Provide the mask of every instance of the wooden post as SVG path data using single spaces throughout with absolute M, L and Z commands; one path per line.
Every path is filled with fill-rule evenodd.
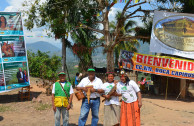
M 186 93 L 186 79 L 181 79 L 180 84 L 180 92 L 181 90 L 180 97 L 181 99 L 185 99 Z
M 168 77 L 167 77 L 166 90 L 165 100 L 167 100 L 167 96 L 168 86 Z

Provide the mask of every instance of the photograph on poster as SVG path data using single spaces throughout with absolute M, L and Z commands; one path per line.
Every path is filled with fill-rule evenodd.
M 132 70 L 134 65 L 132 58 L 134 55 L 134 53 L 128 51 L 122 50 L 120 52 L 120 62 L 119 63 L 121 67 L 122 65 L 122 68 L 127 69 L 128 69 Z
M 24 37 L 22 36 L 0 36 L 1 51 L 2 53 L 3 62 L 18 61 L 26 61 L 26 53 L 25 46 Z
M 27 85 L 25 86 L 29 85 L 29 80 L 28 76 L 29 77 L 28 73 L 27 62 L 14 62 L 10 63 L 5 63 L 3 64 L 4 68 L 5 79 L 6 85 L 6 89 L 9 89 L 7 90 L 15 88 L 22 87 L 25 85 Z
M 0 12 L 0 35 L 23 35 L 22 21 L 21 17 L 21 13 L 13 12 Z

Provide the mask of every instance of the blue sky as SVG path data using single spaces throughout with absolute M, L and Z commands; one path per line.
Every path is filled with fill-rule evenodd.
M 0 3 L 0 11 L 4 11 L 4 10 L 8 5 L 9 7 L 9 5 L 6 0 L 1 0 Z
M 17 12 L 15 11 L 20 11 L 21 7 L 22 9 L 22 3 L 26 0 L 0 0 L 0 11 L 12 11 Z M 61 47 L 61 42 L 58 40 L 53 39 L 55 38 L 50 38 L 42 37 L 44 38 L 36 37 L 31 38 L 25 37 L 26 39 L 26 43 L 31 43 L 39 41 L 46 41 L 58 47 Z M 45 36 L 47 35 L 46 32 L 39 28 L 35 28 L 31 31 L 29 31 L 25 28 L 24 27 L 24 32 L 25 36 Z M 112 19 L 113 21 L 116 12 L 120 10 L 124 7 L 125 3 L 118 3 L 113 6 L 112 10 L 109 15 L 111 21 Z M 150 6 L 146 5 L 146 4 L 142 6 L 142 8 L 147 9 L 151 8 L 150 7 Z M 136 9 L 137 8 L 132 8 L 132 11 Z M 45 0 L 40 0 L 43 1 L 47 1 Z M 139 23 L 140 25 L 142 24 L 140 23 Z M 35 31 L 37 32 L 32 32 Z

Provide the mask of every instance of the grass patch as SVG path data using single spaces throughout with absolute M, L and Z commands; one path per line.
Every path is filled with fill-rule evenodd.
M 42 103 L 38 104 L 38 106 L 34 109 L 39 110 L 45 110 L 51 108 L 51 104 L 47 104 Z
M 0 112 L 12 111 L 12 108 L 9 106 L 1 105 L 0 108 Z

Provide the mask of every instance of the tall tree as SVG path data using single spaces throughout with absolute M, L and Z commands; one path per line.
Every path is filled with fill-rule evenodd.
M 118 62 L 120 51 L 121 50 L 126 50 L 134 52 L 137 52 L 137 48 L 139 45 L 139 44 L 138 40 L 134 39 L 132 40 L 126 41 L 122 41 L 114 47 L 114 53 L 115 59 L 114 57 L 115 61 L 115 66 L 118 67 Z M 133 36 L 131 35 L 135 33 L 135 28 L 137 25 L 137 23 L 135 21 L 131 20 L 127 20 L 124 24 L 124 26 L 120 33 L 124 35 L 124 34 L 128 34 L 128 36 Z M 115 30 L 117 26 L 116 27 L 117 22 L 119 19 L 121 15 L 121 12 L 118 11 L 115 17 L 115 20 L 110 22 L 110 33 L 113 33 Z
M 87 28 L 102 34 L 104 37 L 105 44 L 104 42 L 105 51 L 107 54 L 107 71 L 110 72 L 114 71 L 114 50 L 115 46 L 121 42 L 125 41 L 129 41 L 140 38 L 147 38 L 147 36 L 130 36 L 127 34 L 123 34 L 122 32 L 122 28 L 123 30 L 126 21 L 133 18 L 140 17 L 147 17 L 150 10 L 143 10 L 141 7 L 141 5 L 146 3 L 146 1 L 141 2 L 137 3 L 133 3 L 132 0 L 128 0 L 123 8 L 119 18 L 118 17 L 118 21 L 116 23 L 116 27 L 113 32 L 110 32 L 110 27 L 109 22 L 110 24 L 109 18 L 108 16 L 111 9 L 116 3 L 115 1 L 111 0 L 97 0 L 98 2 L 98 10 L 102 13 L 97 23 L 99 23 L 103 25 L 103 29 L 102 30 L 91 27 L 88 26 L 84 24 L 83 27 Z M 144 15 L 140 14 L 142 11 Z M 133 8 L 135 9 L 132 9 Z
M 99 44 L 97 38 L 96 40 L 95 32 L 89 29 L 82 28 L 82 25 L 80 25 L 80 27 L 73 30 L 73 32 L 71 32 L 71 36 L 74 41 L 75 44 L 74 45 L 72 48 L 74 53 L 79 59 L 79 71 L 85 74 L 88 68 L 89 67 L 93 67 L 92 54 L 94 48 Z M 94 10 L 92 6 L 96 4 L 92 3 L 89 3 L 89 4 L 91 7 L 87 9 L 88 8 L 79 8 L 79 11 L 81 14 L 82 15 L 79 21 L 88 26 L 93 27 L 98 27 L 98 24 L 93 23 L 96 22 L 98 20 L 96 16 L 92 16 L 95 15 L 97 12 L 95 8 Z
M 69 43 L 70 46 L 70 44 L 68 40 L 68 32 L 72 30 L 71 29 L 75 27 L 80 19 L 81 15 L 79 15 L 78 10 L 78 8 L 82 7 L 87 6 L 88 2 L 88 0 L 48 0 L 40 5 L 41 0 L 34 0 L 36 1 L 32 2 L 29 0 L 23 3 L 23 6 L 28 8 L 30 9 L 24 10 L 25 14 L 27 17 L 25 20 L 25 26 L 26 26 L 28 30 L 30 30 L 36 26 L 37 27 L 44 27 L 48 31 L 50 35 L 54 35 L 55 39 L 60 39 L 62 42 L 62 49 L 63 67 L 62 67 L 65 71 L 66 65 L 66 47 Z

